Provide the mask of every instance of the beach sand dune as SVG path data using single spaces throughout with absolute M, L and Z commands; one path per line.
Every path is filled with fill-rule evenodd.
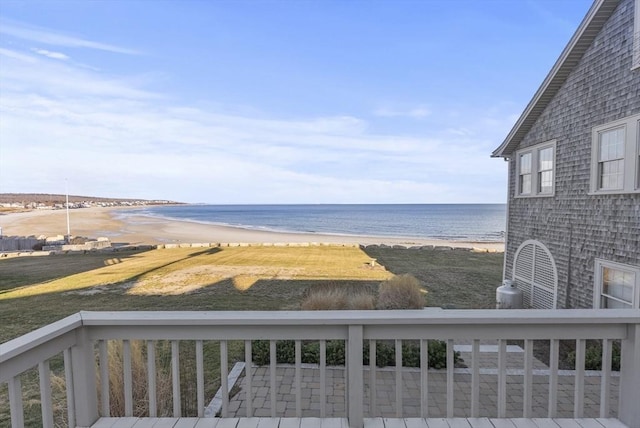
M 102 208 L 96 207 L 70 210 L 69 216 L 72 236 L 106 237 L 115 243 L 125 243 L 134 245 L 145 244 L 192 243 L 300 243 L 308 242 L 329 243 L 347 243 L 401 245 L 409 246 L 428 245 L 470 248 L 481 248 L 496 251 L 504 251 L 504 243 L 467 242 L 417 238 L 329 235 L 264 231 L 155 218 L 142 215 L 133 215 L 119 216 L 118 212 L 123 208 L 115 207 Z M 0 215 L 0 225 L 4 236 L 46 236 L 63 235 L 67 233 L 66 210 L 36 210 L 27 212 Z

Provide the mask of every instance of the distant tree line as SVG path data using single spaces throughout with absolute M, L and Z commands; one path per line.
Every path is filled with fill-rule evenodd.
M 47 205 L 60 204 L 64 204 L 66 201 L 66 195 L 60 194 L 17 193 L 0 193 L 0 203 L 20 203 L 24 204 L 33 203 L 42 203 Z M 173 204 L 178 202 L 162 200 L 129 199 L 125 198 L 109 198 L 85 196 L 69 195 L 69 203 L 92 202 L 98 203 L 101 202 L 137 202 L 158 203 L 169 203 Z

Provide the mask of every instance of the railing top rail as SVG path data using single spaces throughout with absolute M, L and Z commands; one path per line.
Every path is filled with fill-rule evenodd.
M 0 362 L 3 362 L 79 327 L 86 326 L 152 326 L 169 325 L 176 326 L 200 325 L 243 326 L 258 325 L 262 326 L 299 325 L 347 325 L 351 324 L 366 325 L 519 325 L 585 325 L 640 324 L 640 310 L 620 309 L 595 309 L 575 310 L 571 309 L 541 310 L 428 310 L 352 311 L 103 311 L 82 311 L 0 345 Z
M 502 325 L 535 324 L 542 325 L 557 324 L 561 325 L 610 324 L 640 324 L 640 310 L 620 309 L 599 309 L 509 310 L 428 310 L 352 311 L 174 311 L 80 312 L 83 326 L 154 325 L 258 325 L 267 326 L 290 325 L 294 323 L 308 325 L 337 325 L 348 324 L 371 325 L 418 325 L 422 324 L 439 325 L 470 325 L 483 324 Z
M 83 325 L 81 313 L 77 313 L 11 340 L 4 343 L 0 344 L 0 363 L 7 361 L 42 344 L 46 343 L 75 329 Z

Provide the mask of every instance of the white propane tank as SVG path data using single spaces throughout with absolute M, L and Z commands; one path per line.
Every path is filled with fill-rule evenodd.
M 496 309 L 523 309 L 523 296 L 522 291 L 517 288 L 512 280 L 504 280 L 501 286 L 497 288 L 496 293 Z

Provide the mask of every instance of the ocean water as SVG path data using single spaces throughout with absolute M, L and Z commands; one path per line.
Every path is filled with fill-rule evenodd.
M 449 240 L 493 242 L 503 242 L 506 214 L 506 204 L 416 204 L 348 205 L 335 205 L 198 205 L 154 206 L 139 210 L 121 212 L 121 215 L 144 215 L 152 217 L 261 230 L 357 236 L 433 238 Z

